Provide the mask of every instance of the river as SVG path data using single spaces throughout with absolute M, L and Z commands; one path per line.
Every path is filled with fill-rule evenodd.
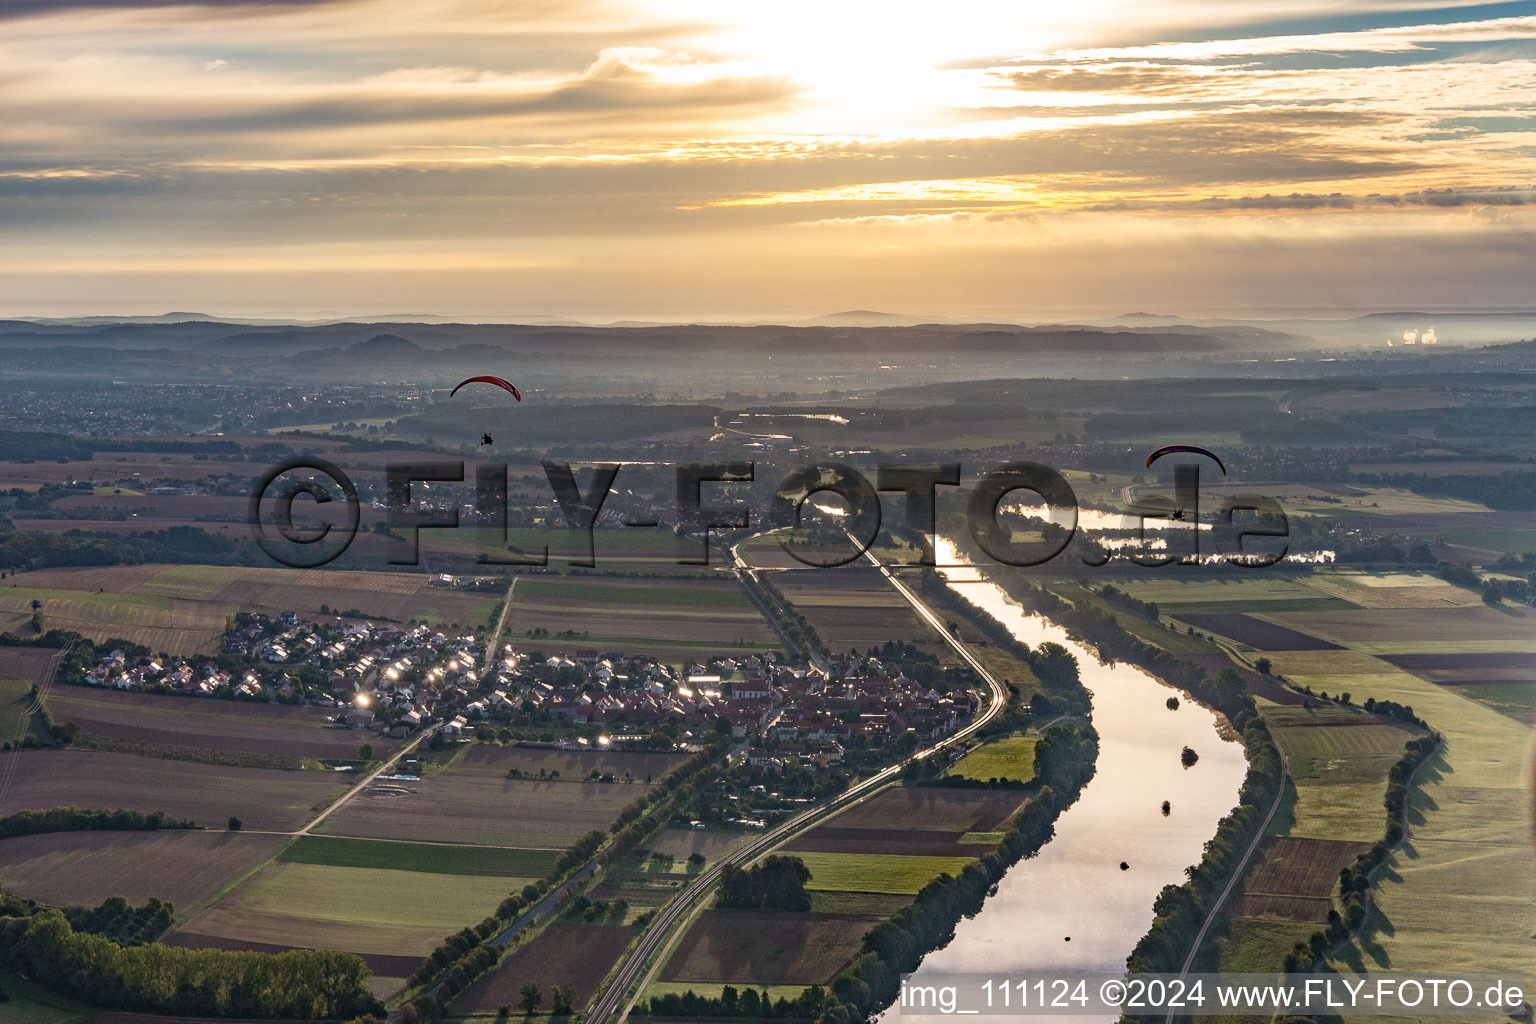
M 1133 665 L 1106 666 L 1059 627 L 1023 609 L 967 562 L 950 542 L 939 537 L 935 551 L 944 575 L 963 595 L 1006 625 L 1017 638 L 1033 646 L 1050 640 L 1067 648 L 1078 660 L 1083 682 L 1093 695 L 1092 719 L 1101 743 L 1096 773 L 1077 801 L 1058 818 L 1055 837 L 1036 855 L 1013 866 L 976 917 L 960 921 L 951 944 L 926 956 L 918 972 L 971 973 L 984 972 L 1118 970 L 1153 921 L 1153 900 L 1166 884 L 1184 882 L 1184 867 L 1197 862 L 1222 817 L 1234 807 L 1247 769 L 1241 744 L 1220 737 L 1217 716 Z M 882 1024 L 924 1019 L 892 1007 L 881 1016 Z M 1200 754 L 1197 764 L 1184 769 L 1180 755 L 1186 745 Z M 1177 694 L 1181 706 L 1171 712 L 1164 702 Z M 1164 817 L 1160 804 L 1169 800 L 1172 812 Z

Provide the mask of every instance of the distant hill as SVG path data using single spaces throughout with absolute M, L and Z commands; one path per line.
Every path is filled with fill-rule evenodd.
M 795 326 L 862 327 L 884 327 L 915 326 L 925 324 L 948 323 L 948 318 L 932 316 L 921 316 L 891 313 L 869 310 L 851 310 L 795 322 Z
M 413 342 L 393 334 L 386 334 L 377 335 L 347 347 L 346 352 L 349 356 L 371 359 L 391 359 L 408 358 L 424 354 L 426 350 Z

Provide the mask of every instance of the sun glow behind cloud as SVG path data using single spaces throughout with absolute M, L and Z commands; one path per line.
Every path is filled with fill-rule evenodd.
M 1044 310 L 1043 291 L 1007 283 L 1024 273 L 1048 283 L 1053 308 L 1121 310 L 1155 278 L 1169 303 L 1257 304 L 1268 278 L 1274 303 L 1368 307 L 1424 297 L 1421 248 L 1442 248 L 1441 302 L 1489 294 L 1536 271 L 1530 216 L 1536 176 L 1536 17 L 1485 16 L 1476 6 L 1364 0 L 1342 21 L 1330 5 L 1299 0 L 1145 5 L 1122 0 L 901 2 L 532 0 L 365 0 L 178 6 L 123 0 L 111 9 L 63 0 L 0 23 L 0 236 L 12 249 L 0 303 L 20 313 L 73 301 L 257 309 L 281 288 L 299 290 L 284 306 L 394 308 L 406 293 L 423 309 L 635 313 L 912 304 L 939 312 Z M 1185 285 L 1165 279 L 1170 260 L 1186 268 Z M 458 268 L 464 287 L 442 288 L 442 274 Z

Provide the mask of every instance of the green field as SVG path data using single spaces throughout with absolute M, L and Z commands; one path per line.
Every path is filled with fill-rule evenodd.
M 1300 580 L 1281 577 L 1261 577 L 1249 579 L 1223 579 L 1188 581 L 1165 580 L 1118 582 L 1114 586 L 1139 600 L 1155 602 L 1163 612 L 1209 613 L 1230 612 L 1319 611 L 1347 609 L 1357 606 L 1339 597 L 1325 593 Z
M 948 770 L 947 775 L 980 780 L 1003 779 L 1027 782 L 1034 778 L 1034 756 L 1038 738 L 1031 736 L 1006 736 L 986 743 L 967 754 Z
M 1528 895 L 1536 886 L 1536 861 L 1531 857 L 1528 776 L 1533 732 L 1526 724 L 1470 698 L 1479 687 L 1441 686 L 1372 656 L 1376 654 L 1487 652 L 1525 653 L 1536 649 L 1529 627 L 1531 610 L 1498 611 L 1479 607 L 1423 607 L 1275 616 L 1277 620 L 1345 645 L 1346 650 L 1271 654 L 1275 669 L 1297 684 L 1332 693 L 1348 690 L 1357 704 L 1370 697 L 1405 703 L 1446 737 L 1446 749 L 1420 776 L 1410 807 L 1408 843 L 1384 871 L 1365 939 L 1340 957 L 1340 966 L 1371 971 L 1536 971 Z M 1330 773 L 1314 759 L 1310 768 L 1316 779 L 1298 780 L 1297 827 L 1321 838 L 1379 838 L 1386 824 L 1378 786 L 1366 787 L 1357 781 L 1325 782 Z M 1394 573 L 1369 581 L 1400 592 L 1429 586 Z M 1278 730 L 1283 746 L 1291 729 Z
M 341 838 L 309 835 L 296 838 L 277 858 L 280 862 L 354 868 L 397 870 L 449 875 L 499 877 L 542 877 L 551 870 L 559 853 L 551 850 L 526 850 Z
M 916 894 L 926 884 L 944 873 L 957 874 L 972 862 L 973 858 L 964 857 L 850 854 L 810 852 L 796 852 L 795 856 L 803 860 L 813 875 L 806 888 L 814 890 L 899 894 Z
M 393 955 L 425 955 L 446 935 L 484 918 L 510 892 L 533 880 L 526 877 L 459 876 L 375 868 L 367 869 L 296 863 L 271 863 L 182 926 L 180 933 L 226 940 Z
M 0 1003 L 0 1022 L 7 1024 L 69 1024 L 95 1015 L 97 1011 L 67 998 L 45 990 L 14 975 L 0 975 L 0 990 L 10 997 L 8 1002 Z

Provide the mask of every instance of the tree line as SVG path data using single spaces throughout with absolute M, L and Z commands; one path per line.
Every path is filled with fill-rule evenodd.
M 0 839 L 47 833 L 85 831 L 153 831 L 163 829 L 194 829 L 199 827 L 191 819 L 171 819 L 160 812 L 148 813 L 121 809 L 112 811 L 98 810 L 83 810 L 71 805 L 43 810 L 21 810 L 0 819 Z
M 301 950 L 274 953 L 173 947 L 158 943 L 124 946 L 103 936 L 76 930 L 62 911 L 51 908 L 0 918 L 0 965 L 54 991 L 68 992 L 97 1006 L 137 1012 L 193 1016 L 280 1019 L 348 1018 L 384 1010 L 366 987 L 368 971 L 360 958 L 348 953 Z
M 1373 873 L 1390 857 L 1393 851 L 1404 839 L 1410 795 L 1409 786 L 1414 773 L 1441 750 L 1443 739 L 1439 733 L 1408 740 L 1405 746 L 1405 754 L 1390 768 L 1388 790 L 1383 801 L 1387 823 L 1383 838 L 1376 841 L 1340 872 L 1339 890 L 1345 910 L 1343 915 L 1330 908 L 1325 928 L 1312 934 L 1305 942 L 1297 942 L 1282 962 L 1285 973 L 1305 972 L 1324 962 L 1332 949 L 1358 932 L 1367 919 Z
M 731 909 L 789 911 L 808 911 L 812 902 L 804 884 L 813 876 L 801 858 L 776 854 L 747 869 L 728 863 L 722 869 L 716 906 Z

